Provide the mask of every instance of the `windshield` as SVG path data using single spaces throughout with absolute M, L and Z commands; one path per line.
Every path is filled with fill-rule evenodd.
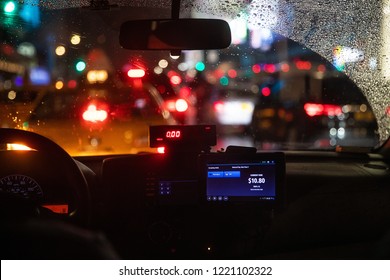
M 232 145 L 253 146 L 260 150 L 271 149 L 317 149 L 332 150 L 339 146 L 375 148 L 389 138 L 390 130 L 390 97 L 389 93 L 390 65 L 390 1 L 316 1 L 259 0 L 247 1 L 181 1 L 180 17 L 219 18 L 228 21 L 232 32 L 232 42 L 229 49 L 184 51 L 178 56 L 172 56 L 169 51 L 128 51 L 119 46 L 119 26 L 128 19 L 167 18 L 171 16 L 170 1 L 53 1 L 1 1 L 0 26 L 2 44 L 0 50 L 0 127 L 9 127 L 34 131 L 55 141 L 72 155 L 124 154 L 158 150 L 149 148 L 148 129 L 150 125 L 171 124 L 213 124 L 217 125 L 218 141 L 216 150 Z

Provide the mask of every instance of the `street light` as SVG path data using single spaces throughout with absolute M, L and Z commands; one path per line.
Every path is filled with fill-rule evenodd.
M 5 3 L 4 8 L 4 12 L 8 14 L 14 13 L 16 9 L 16 3 L 15 5 L 14 1 L 9 1 Z

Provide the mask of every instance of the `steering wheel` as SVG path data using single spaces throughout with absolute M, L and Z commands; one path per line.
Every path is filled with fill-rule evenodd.
M 74 195 L 75 206 L 75 210 L 68 216 L 70 221 L 80 225 L 88 225 L 90 218 L 91 201 L 87 182 L 82 172 L 75 161 L 66 151 L 53 141 L 41 135 L 29 131 L 7 128 L 0 128 L 0 144 L 12 143 L 16 143 L 24 145 L 41 153 L 45 156 L 50 159 L 50 164 L 56 167 L 60 168 L 61 172 L 64 172 L 68 183 Z M 5 193 L 0 194 L 3 200 L 12 199 Z M 29 162 L 30 166 L 35 165 L 39 166 L 40 162 Z M 6 163 L 0 163 L 0 166 L 5 166 Z M 4 158 L 0 157 L 0 162 Z

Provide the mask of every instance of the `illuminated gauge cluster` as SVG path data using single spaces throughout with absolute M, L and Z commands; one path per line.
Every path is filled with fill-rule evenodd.
M 39 199 L 43 197 L 43 193 L 42 189 L 36 181 L 32 178 L 25 175 L 15 174 L 13 175 L 9 175 L 0 179 L 0 192 L 4 192 L 13 194 L 18 195 L 24 198 L 29 199 Z

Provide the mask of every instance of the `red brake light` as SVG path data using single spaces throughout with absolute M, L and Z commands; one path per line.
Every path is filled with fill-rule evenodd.
M 321 104 L 307 103 L 304 105 L 304 109 L 307 115 L 312 117 L 314 116 L 318 116 L 323 114 L 324 110 L 323 105 Z
M 188 104 L 186 100 L 182 99 L 178 99 L 175 103 L 175 108 L 177 112 L 185 112 L 188 108 Z
M 289 72 L 290 70 L 290 65 L 286 63 L 283 63 L 280 67 L 283 72 Z
M 168 111 L 173 112 L 176 110 L 175 101 L 173 100 L 169 100 L 165 102 L 165 106 Z
M 182 87 L 180 90 L 180 96 L 182 97 L 186 97 L 188 98 L 191 94 L 191 89 L 188 87 Z
M 273 64 L 265 64 L 264 67 L 265 72 L 270 73 L 275 73 L 276 71 L 276 66 Z
M 83 112 L 82 117 L 85 121 L 93 122 L 94 123 L 98 122 L 102 122 L 106 120 L 108 116 L 108 114 L 106 110 L 100 109 L 98 110 L 96 106 L 97 105 L 92 104 L 88 106 L 87 110 Z
M 267 97 L 271 95 L 271 89 L 268 87 L 263 87 L 261 91 L 263 96 Z
M 183 99 L 178 99 L 176 100 L 168 100 L 165 102 L 165 106 L 168 111 L 173 112 L 185 112 L 188 108 L 189 107 L 187 101 Z
M 133 78 L 141 78 L 145 76 L 145 70 L 141 69 L 130 69 L 127 73 L 128 77 Z
M 330 104 L 325 104 L 324 107 L 324 114 L 330 116 L 337 116 L 342 114 L 342 110 L 341 106 Z
M 310 70 L 312 66 L 311 62 L 309 61 L 296 61 L 296 65 L 297 69 L 302 70 Z
M 329 104 L 319 104 L 311 103 L 307 103 L 304 105 L 304 109 L 307 115 L 311 117 L 324 115 L 329 116 L 337 116 L 342 114 L 342 111 L 341 106 L 337 105 Z
M 221 112 L 223 110 L 224 104 L 223 102 L 219 101 L 217 102 L 215 102 L 214 105 L 214 110 L 217 112 Z
M 159 154 L 164 154 L 165 152 L 165 147 L 159 147 L 158 146 L 157 151 Z
M 256 64 L 252 66 L 252 69 L 253 73 L 260 73 L 261 72 L 261 68 L 260 65 Z
M 232 69 L 228 70 L 228 76 L 231 78 L 236 78 L 237 76 L 237 71 L 235 69 Z

